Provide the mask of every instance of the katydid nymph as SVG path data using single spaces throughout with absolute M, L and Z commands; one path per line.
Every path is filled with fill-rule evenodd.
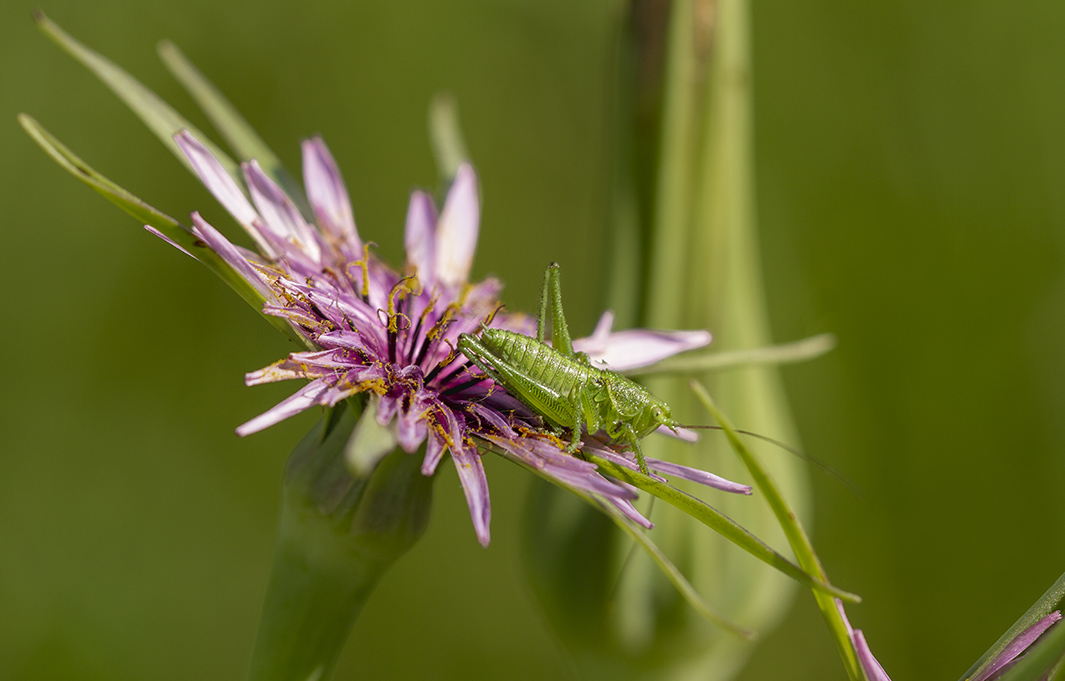
M 625 442 L 632 449 L 642 472 L 648 474 L 648 469 L 639 441 L 662 425 L 674 431 L 682 425 L 674 419 L 668 405 L 637 383 L 615 372 L 593 366 L 586 354 L 574 351 L 562 306 L 558 263 L 552 263 L 546 270 L 541 295 L 536 338 L 507 330 L 483 327 L 479 336 L 460 334 L 457 349 L 485 374 L 544 419 L 548 426 L 558 434 L 565 428 L 571 429 L 571 440 L 565 451 L 573 454 L 579 447 L 583 427 L 590 435 L 602 430 L 612 439 Z M 549 306 L 551 310 L 552 346 L 545 342 Z

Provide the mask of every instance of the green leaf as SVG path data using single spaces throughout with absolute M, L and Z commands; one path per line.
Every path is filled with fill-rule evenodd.
M 17 117 L 20 124 L 45 152 L 63 168 L 143 224 L 150 225 L 182 248 L 189 254 L 205 265 L 231 287 L 243 299 L 261 314 L 264 298 L 230 266 L 188 230 L 174 219 L 145 202 L 96 171 L 51 134 L 29 115 L 21 114 Z M 295 341 L 305 345 L 304 340 L 280 317 L 262 314 L 270 323 Z
M 229 145 L 241 160 L 257 160 L 264 172 L 274 180 L 296 204 L 305 217 L 313 220 L 313 213 L 308 204 L 302 187 L 283 166 L 278 157 L 233 105 L 187 58 L 175 44 L 164 40 L 158 47 L 160 58 L 175 77 L 189 92 Z
M 237 164 L 193 125 L 178 113 L 168 104 L 124 70 L 70 36 L 38 10 L 34 14 L 34 18 L 41 30 L 57 44 L 90 70 L 132 110 L 182 163 L 192 172 L 192 167 L 173 139 L 174 135 L 185 129 L 204 144 L 219 160 L 239 186 L 243 186 Z

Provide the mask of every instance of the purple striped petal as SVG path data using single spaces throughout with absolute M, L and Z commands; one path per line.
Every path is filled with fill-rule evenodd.
M 311 382 L 266 412 L 250 420 L 236 429 L 236 433 L 241 436 L 245 436 L 257 432 L 304 411 L 320 403 L 319 398 L 328 391 L 329 386 L 321 380 Z
M 414 191 L 411 196 L 406 218 L 405 233 L 405 248 L 408 267 L 414 270 L 425 289 L 431 289 L 436 282 L 436 259 L 437 255 L 436 228 L 437 217 L 435 207 L 429 195 L 420 191 Z
M 658 331 L 636 329 L 575 340 L 573 344 L 575 350 L 587 353 L 595 363 L 615 371 L 621 371 L 650 365 L 672 355 L 706 346 L 711 342 L 713 336 L 707 331 L 702 330 L 686 331 Z
M 748 495 L 752 495 L 752 489 L 749 485 L 733 482 L 721 477 L 705 471 L 677 464 L 650 458 L 646 458 L 648 467 L 655 471 L 664 475 L 670 475 L 701 484 L 723 491 Z
M 437 224 L 436 239 L 436 279 L 446 287 L 457 288 L 468 282 L 479 232 L 480 210 L 476 173 L 467 162 L 459 166 L 445 201 Z
M 451 450 L 451 455 L 465 494 L 478 540 L 484 546 L 488 546 L 490 539 L 489 529 L 491 513 L 488 485 L 482 463 L 477 452 L 458 443 Z
M 155 236 L 161 239 L 186 255 L 195 259 L 198 259 L 182 246 L 174 241 L 169 237 L 151 225 L 145 224 L 144 229 Z
M 196 212 L 190 215 L 194 226 L 192 230 L 194 235 L 201 240 L 228 264 L 266 300 L 273 300 L 275 296 L 264 279 L 235 246 Z
M 988 679 L 1032 645 L 1050 626 L 1062 619 L 1061 611 L 1054 611 L 1024 631 L 1010 642 L 1010 644 L 996 655 L 992 663 L 980 674 L 975 677 L 970 681 L 984 681 Z
M 321 138 L 315 137 L 302 143 L 303 170 L 305 190 L 321 229 L 336 242 L 345 245 L 350 254 L 361 255 L 362 243 L 358 235 L 353 215 L 350 199 L 336 162 Z
M 254 160 L 241 165 L 251 195 L 259 214 L 271 232 L 281 237 L 283 241 L 297 244 L 313 263 L 320 266 L 322 262 L 321 251 L 317 237 L 284 191 L 263 172 L 258 162 Z M 286 254 L 291 249 L 279 249 Z
M 174 139 L 205 186 L 223 206 L 253 238 L 259 247 L 269 257 L 274 259 L 278 253 L 259 232 L 256 226 L 258 215 L 236 182 L 210 151 L 187 131 L 183 130 L 175 135 Z

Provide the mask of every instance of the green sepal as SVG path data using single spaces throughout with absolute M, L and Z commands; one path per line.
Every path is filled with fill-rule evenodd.
M 173 138 L 179 131 L 186 130 L 206 146 L 235 180 L 239 186 L 244 186 L 238 166 L 227 154 L 215 145 L 199 130 L 157 95 L 117 65 L 73 38 L 39 11 L 34 11 L 34 18 L 42 32 L 91 71 L 129 107 L 185 166 L 195 174 L 190 162 L 186 158 Z
M 182 248 L 190 255 L 205 265 L 276 328 L 298 343 L 307 343 L 284 319 L 262 313 L 265 298 L 227 263 L 175 219 L 160 211 L 99 173 L 58 140 L 28 114 L 18 114 L 19 123 L 41 148 L 64 169 L 143 224 L 150 225 Z
M 984 654 L 959 680 L 966 681 L 979 675 L 992 662 L 995 657 L 1011 644 L 1013 640 L 1026 630 L 1054 611 L 1060 609 L 1065 601 L 1065 574 L 1062 574 L 1058 579 Z M 1034 648 L 1030 648 L 1028 653 L 1023 660 L 1012 667 L 1001 677 L 1003 680 L 1016 681 L 1023 679 L 1040 679 L 1057 662 L 1065 655 L 1065 627 L 1059 622 L 1053 629 L 1045 634 Z
M 353 624 L 383 573 L 420 539 L 427 525 L 432 498 L 432 479 L 420 473 L 420 457 L 397 451 L 383 458 L 368 476 L 354 477 L 345 462 L 345 449 L 358 418 L 352 405 L 346 403 L 334 408 L 295 448 L 286 469 L 275 555 L 248 676 L 248 681 L 286 681 L 328 678 Z
M 238 157 L 243 160 L 255 159 L 265 173 L 279 185 L 297 206 L 306 219 L 314 220 L 314 216 L 304 195 L 303 188 L 283 166 L 279 158 L 226 97 L 188 59 L 177 46 L 167 40 L 159 44 L 158 53 L 167 68 L 191 95 Z

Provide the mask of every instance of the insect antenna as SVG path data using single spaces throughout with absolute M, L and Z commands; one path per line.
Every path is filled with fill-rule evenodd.
M 739 429 L 733 429 L 738 433 L 764 441 L 780 448 L 818 468 L 823 472 L 837 479 L 859 499 L 864 497 L 862 489 L 848 477 L 830 464 L 816 457 L 776 439 L 755 432 Z M 679 425 L 675 427 L 687 429 L 706 429 L 720 431 L 724 430 L 721 426 L 713 425 Z

